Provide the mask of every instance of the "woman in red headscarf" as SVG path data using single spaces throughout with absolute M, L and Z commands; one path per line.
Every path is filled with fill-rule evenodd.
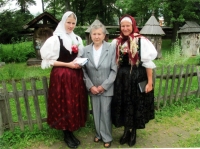
M 117 127 L 124 126 L 124 133 L 120 140 L 120 144 L 128 143 L 129 146 L 133 146 L 136 142 L 136 129 L 144 129 L 146 124 L 149 120 L 154 119 L 154 96 L 152 76 L 152 69 L 156 67 L 152 60 L 156 59 L 157 51 L 153 45 L 148 39 L 143 36 L 139 34 L 139 31 L 136 25 L 136 21 L 133 17 L 129 15 L 124 15 L 120 20 L 120 36 L 113 40 L 112 43 L 116 45 L 116 61 L 118 65 L 118 71 L 114 86 L 114 96 L 112 100 L 112 110 L 111 115 L 113 124 Z M 138 83 L 146 80 L 148 84 L 145 84 L 144 92 L 140 91 Z

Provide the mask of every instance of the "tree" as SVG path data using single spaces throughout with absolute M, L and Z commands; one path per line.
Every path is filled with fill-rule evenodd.
M 28 8 L 27 10 L 28 6 L 32 5 L 36 5 L 36 4 L 35 0 L 17 0 L 17 3 L 16 3 L 19 7 L 20 5 L 20 9 L 22 13 L 26 13 L 28 10 Z
M 186 20 L 199 20 L 200 8 L 200 0 L 139 0 L 135 1 L 125 0 L 117 0 L 116 5 L 119 9 L 121 9 L 123 14 L 127 13 L 133 16 L 135 16 L 137 21 L 138 25 L 144 25 L 149 18 L 152 14 L 152 12 L 155 12 L 155 17 L 162 16 L 164 17 L 165 23 L 168 26 L 172 27 L 173 31 L 172 42 L 176 42 L 177 32 L 182 25 L 183 25 Z
M 47 11 L 52 14 L 54 15 L 54 17 L 60 20 L 62 16 L 66 11 L 66 4 L 70 1 L 58 0 L 44 0 L 44 3 L 47 4 L 45 12 L 46 11 Z
M 114 19 L 114 17 L 117 11 L 118 11 L 114 4 L 116 0 L 95 0 L 91 1 L 87 1 L 87 4 L 85 8 L 83 13 L 85 17 L 85 20 L 90 24 L 94 21 L 97 16 L 98 16 L 99 20 L 105 25 L 113 25 Z
M 44 12 L 44 2 L 45 1 L 41 0 L 42 6 L 42 12 Z
M 27 14 L 21 13 L 21 11 L 20 10 L 16 11 L 11 11 L 7 10 L 0 14 L 0 28 L 2 29 L 0 33 L 0 43 L 10 43 L 11 39 L 13 38 L 17 38 L 21 37 L 20 32 L 24 31 L 23 27 L 26 23 L 32 19 L 33 19 L 33 15 L 29 13 L 30 14 L 25 13 Z
M 6 1 L 4 0 L 0 0 L 0 7 L 4 6 L 6 3 Z
M 179 27 L 183 25 L 186 20 L 199 20 L 199 13 L 196 13 L 198 9 L 199 8 L 194 5 L 198 3 L 199 5 L 199 0 L 163 0 L 162 3 L 163 12 L 164 18 L 167 23 L 168 26 L 172 26 L 173 27 L 173 31 L 172 42 L 175 42 L 176 40 L 177 34 L 178 29 L 179 31 Z
M 60 19 L 64 13 L 68 10 L 69 10 L 73 11 L 76 15 L 78 19 L 78 25 L 88 25 L 92 23 L 95 19 L 98 15 L 98 17 L 103 24 L 113 24 L 113 17 L 117 11 L 116 7 L 114 5 L 116 0 L 92 0 L 94 1 L 88 0 L 70 0 L 66 1 L 62 0 L 56 0 L 54 3 L 54 0 L 45 0 L 43 1 L 47 4 L 48 2 L 48 6 L 46 8 L 47 11 L 53 14 L 55 11 L 55 17 Z
M 159 5 L 160 0 L 139 0 L 135 1 L 125 0 L 117 0 L 116 2 L 116 6 L 121 10 L 120 15 L 120 17 L 125 14 L 128 14 L 132 16 L 136 19 L 138 27 L 139 26 L 143 26 L 153 13 L 156 17 L 158 16 L 160 12 Z

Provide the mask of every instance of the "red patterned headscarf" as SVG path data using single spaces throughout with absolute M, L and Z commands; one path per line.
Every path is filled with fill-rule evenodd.
M 136 25 L 136 21 L 135 20 L 132 16 L 128 15 L 125 15 L 120 18 L 120 24 L 121 22 L 121 20 L 126 17 L 130 18 L 130 19 L 132 23 L 132 31 L 130 35 L 129 36 L 125 36 L 121 30 L 121 24 L 120 26 L 120 36 L 115 39 L 117 39 L 116 54 L 117 64 L 119 60 L 119 54 L 121 45 L 125 42 L 126 42 L 127 40 L 128 44 L 130 50 L 128 51 L 129 57 L 129 62 L 131 65 L 135 65 L 138 60 L 138 56 L 137 47 L 136 38 L 134 37 L 140 37 L 139 31 Z

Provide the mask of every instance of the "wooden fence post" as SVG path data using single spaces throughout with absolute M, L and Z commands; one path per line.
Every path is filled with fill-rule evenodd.
M 4 131 L 4 125 L 8 123 L 8 121 L 6 115 L 7 115 L 6 112 L 5 106 L 5 102 L 3 94 L 3 90 L 4 89 L 0 88 L 0 136 L 2 136 Z
M 0 136 L 2 136 L 4 131 L 3 124 L 2 115 L 0 110 Z
M 198 89 L 196 93 L 196 97 L 199 97 L 200 91 L 200 72 L 198 67 L 195 68 L 197 68 L 197 72 L 198 84 Z

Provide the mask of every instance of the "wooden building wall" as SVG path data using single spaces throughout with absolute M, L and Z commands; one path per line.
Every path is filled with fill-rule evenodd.
M 200 41 L 199 36 L 200 38 L 200 33 L 190 33 L 188 34 L 182 34 L 180 35 L 181 39 L 181 47 L 183 54 L 183 55 L 188 56 L 194 56 L 199 55 L 200 51 Z

